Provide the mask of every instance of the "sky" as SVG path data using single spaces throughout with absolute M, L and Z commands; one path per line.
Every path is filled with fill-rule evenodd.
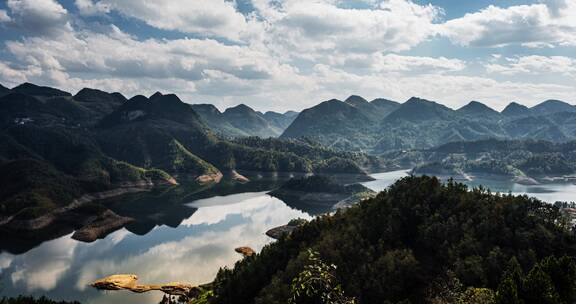
M 74 93 L 84 87 L 120 92 L 129 97 L 139 94 L 149 95 L 157 91 L 176 94 L 187 103 L 212 103 L 221 109 L 242 103 L 259 110 L 300 110 L 332 98 L 344 99 L 353 93 L 368 99 L 385 98 L 402 102 L 414 96 L 436 101 L 456 109 L 475 99 L 499 110 L 513 101 L 530 106 L 548 99 L 557 99 L 576 104 L 576 0 L 295 0 L 0 0 L 0 83 L 10 88 L 24 82 L 56 87 Z

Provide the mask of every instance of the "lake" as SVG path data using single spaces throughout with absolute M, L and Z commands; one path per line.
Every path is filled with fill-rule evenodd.
M 137 274 L 142 283 L 162 283 L 177 281 L 199 284 L 210 282 L 222 265 L 230 267 L 242 257 L 233 250 L 240 246 L 249 246 L 258 251 L 273 240 L 264 234 L 270 228 L 285 224 L 292 218 L 312 219 L 314 213 L 293 208 L 266 193 L 291 176 L 275 176 L 262 178 L 246 184 L 226 183 L 207 188 L 181 186 L 176 189 L 128 196 L 117 201 L 104 202 L 115 212 L 136 218 L 137 222 L 92 243 L 83 243 L 71 239 L 71 232 L 38 244 L 2 244 L 3 251 L 0 255 L 0 295 L 11 296 L 20 294 L 33 295 L 46 295 L 51 298 L 61 300 L 78 300 L 84 303 L 156 303 L 163 297 L 160 292 L 136 294 L 127 291 L 99 292 L 88 286 L 90 282 L 110 274 L 131 273 Z M 557 200 L 572 201 L 576 192 L 576 184 L 550 184 L 534 186 L 525 186 L 506 181 L 480 179 L 467 183 L 473 186 L 481 184 L 497 192 L 527 194 L 551 203 Z M 403 170 L 371 175 L 377 180 L 362 184 L 376 191 L 383 190 L 397 179 L 407 175 L 407 171 Z

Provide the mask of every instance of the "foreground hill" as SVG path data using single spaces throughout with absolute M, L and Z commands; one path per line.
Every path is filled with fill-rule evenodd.
M 534 139 L 558 142 L 576 139 L 576 107 L 561 101 L 549 100 L 530 108 L 514 103 L 507 106 L 502 112 L 498 112 L 479 102 L 473 101 L 458 110 L 454 110 L 436 102 L 414 97 L 401 104 L 380 99 L 369 102 L 358 96 L 351 96 L 346 101 L 330 100 L 303 111 L 280 137 L 283 138 L 311 138 L 331 147 L 346 150 L 367 151 L 373 153 L 379 153 L 396 150 L 428 148 L 455 141 L 470 141 L 490 138 L 511 139 Z
M 555 207 L 534 199 L 521 196 L 495 195 L 483 189 L 468 190 L 465 185 L 451 182 L 444 185 L 432 177 L 405 177 L 375 197 L 334 215 L 320 217 L 296 229 L 290 236 L 263 248 L 261 253 L 238 262 L 233 269 L 222 269 L 213 284 L 214 294 L 208 303 L 512 303 L 572 303 L 576 298 L 576 265 L 573 258 L 559 258 L 576 254 L 576 240 L 560 211 Z M 322 296 L 335 297 L 333 301 L 321 301 Z M 546 302 L 546 298 L 555 298 L 557 302 Z

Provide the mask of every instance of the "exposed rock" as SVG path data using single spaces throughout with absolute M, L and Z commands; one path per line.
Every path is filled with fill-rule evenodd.
M 289 235 L 298 227 L 296 226 L 282 225 L 284 226 L 279 226 L 266 231 L 266 235 L 274 239 L 279 239 L 285 235 Z
M 138 284 L 138 277 L 133 274 L 118 274 L 116 275 L 112 275 L 96 281 L 89 285 L 100 290 L 129 290 L 133 292 L 140 293 L 156 290 L 171 295 L 180 296 L 184 296 L 188 298 L 192 298 L 197 296 L 199 292 L 199 287 L 184 283 L 176 282 L 172 282 L 164 284 L 156 284 L 150 285 L 142 284 Z
M 251 256 L 255 254 L 255 252 L 252 248 L 244 246 L 242 247 L 235 248 L 235 250 L 236 252 L 241 254 L 245 257 L 247 257 Z
M 135 220 L 128 217 L 123 217 L 118 215 L 110 210 L 106 210 L 96 219 L 87 225 L 78 230 L 73 233 L 72 238 L 79 241 L 88 242 L 92 242 L 96 240 L 104 237 L 110 233 L 119 229 L 129 223 Z
M 250 181 L 248 178 L 238 173 L 237 171 L 233 170 L 230 173 L 230 175 L 231 179 L 242 183 L 245 183 Z
M 202 175 L 196 178 L 196 181 L 201 184 L 219 183 L 223 176 L 221 172 L 219 172 L 212 174 L 208 174 Z
M 288 224 L 276 227 L 266 231 L 266 235 L 274 239 L 279 239 L 285 235 L 289 235 L 298 227 L 306 223 L 307 223 L 307 221 L 303 219 L 292 219 Z

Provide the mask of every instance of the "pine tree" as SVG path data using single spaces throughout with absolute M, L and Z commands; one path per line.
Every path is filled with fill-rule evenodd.
M 498 287 L 496 295 L 496 304 L 524 304 L 523 300 L 519 297 L 519 290 L 523 281 L 522 278 L 523 277 L 522 270 L 516 258 L 514 256 L 509 262 L 507 269 Z
M 555 287 L 555 288 L 563 302 L 568 303 L 574 303 L 576 300 L 576 264 L 573 257 L 564 256 L 558 259 L 554 257 L 549 257 L 543 260 L 540 264 L 545 272 L 549 275 Z
M 562 302 L 549 275 L 545 272 L 538 263 L 527 275 L 523 285 L 523 296 L 526 304 L 560 304 Z

